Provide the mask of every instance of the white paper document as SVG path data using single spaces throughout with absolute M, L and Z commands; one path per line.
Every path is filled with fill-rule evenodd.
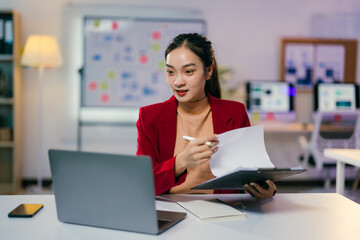
M 223 133 L 218 135 L 219 144 L 218 145 L 218 150 L 212 157 L 210 161 L 210 167 L 212 172 L 216 177 L 220 177 L 231 172 L 241 169 L 275 168 L 275 167 L 270 160 L 265 148 L 264 137 L 264 125 L 259 125 L 255 126 L 237 129 Z
M 246 214 L 217 199 L 212 199 L 210 200 L 198 200 L 182 202 L 176 202 L 181 206 L 202 220 L 213 220 L 233 218 L 245 218 Z

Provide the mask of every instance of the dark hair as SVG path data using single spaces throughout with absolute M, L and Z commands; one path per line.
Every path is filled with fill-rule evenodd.
M 203 63 L 205 72 L 207 68 L 213 65 L 213 71 L 210 79 L 206 81 L 205 86 L 205 93 L 206 93 L 218 98 L 221 98 L 221 91 L 219 79 L 218 74 L 217 64 L 214 55 L 211 42 L 201 35 L 197 33 L 188 33 L 184 34 L 181 34 L 174 38 L 167 48 L 165 52 L 165 60 L 168 54 L 173 50 L 182 46 L 183 46 L 189 49 L 199 57 Z

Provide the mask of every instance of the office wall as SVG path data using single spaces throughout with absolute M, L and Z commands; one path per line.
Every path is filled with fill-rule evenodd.
M 219 65 L 229 67 L 235 70 L 234 79 L 255 79 L 274 80 L 278 78 L 280 39 L 284 36 L 310 36 L 312 18 L 315 14 L 339 12 L 360 14 L 360 4 L 358 0 L 304 0 L 300 1 L 284 0 L 217 0 L 213 1 L 203 0 L 188 0 L 176 1 L 154 0 L 93 1 L 85 0 L 72 1 L 58 0 L 1 0 L 0 9 L 15 9 L 20 13 L 22 20 L 22 45 L 30 34 L 51 34 L 58 38 L 65 59 L 81 59 L 81 48 L 78 44 L 81 37 L 81 32 L 76 36 L 67 36 L 70 26 L 66 18 L 68 14 L 65 9 L 71 4 L 76 7 L 95 9 L 99 15 L 107 11 L 103 9 L 109 8 L 120 13 L 124 8 L 137 14 L 145 13 L 168 14 L 177 9 L 187 17 L 200 15 L 206 20 L 208 27 L 208 36 L 214 44 L 216 55 Z M 44 122 L 42 139 L 43 149 L 57 148 L 76 149 L 77 92 L 76 81 L 76 73 L 69 74 L 69 69 L 77 69 L 80 65 L 73 65 L 69 61 L 64 63 L 62 68 L 45 70 L 44 97 L 42 116 Z M 24 154 L 22 174 L 24 178 L 36 178 L 36 161 L 38 154 L 38 137 L 37 133 L 38 109 L 37 102 L 33 100 L 38 93 L 37 82 L 37 71 L 33 69 L 24 69 L 23 74 L 24 98 Z M 134 151 L 136 147 L 136 131 L 134 127 L 126 127 L 122 129 L 111 130 L 107 128 L 93 129 L 85 129 L 83 141 L 89 143 L 85 149 L 125 152 Z M 48 178 L 50 174 L 47 157 L 43 152 L 42 175 Z M 73 43 L 70 39 L 75 39 Z

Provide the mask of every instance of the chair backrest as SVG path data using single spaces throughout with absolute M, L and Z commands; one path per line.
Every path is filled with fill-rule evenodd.
M 326 148 L 359 148 L 360 140 L 360 112 L 341 112 L 337 111 L 335 112 L 318 112 L 315 117 L 314 122 L 314 126 L 310 142 L 310 151 L 312 152 L 315 162 L 317 168 L 320 169 L 322 168 L 324 163 L 333 162 L 335 161 L 328 159 L 323 156 L 323 150 Z

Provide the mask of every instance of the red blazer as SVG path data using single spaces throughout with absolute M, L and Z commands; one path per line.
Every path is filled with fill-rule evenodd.
M 178 178 L 175 177 L 175 161 L 174 152 L 176 136 L 177 116 L 177 101 L 173 95 L 170 99 L 164 102 L 151 105 L 140 108 L 139 117 L 137 122 L 138 136 L 138 146 L 137 155 L 146 155 L 152 157 L 156 196 L 167 192 L 173 187 L 184 182 L 186 177 L 186 172 Z M 234 129 L 251 126 L 243 103 L 219 99 L 209 95 L 208 99 L 212 112 L 212 116 L 214 133 L 219 134 Z

